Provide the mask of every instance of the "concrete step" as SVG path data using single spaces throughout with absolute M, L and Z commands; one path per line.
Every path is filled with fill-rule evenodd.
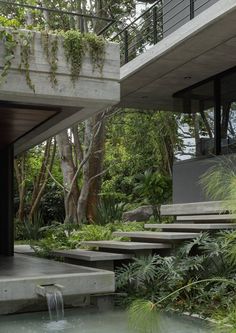
M 128 254 L 118 253 L 112 253 L 104 252 L 92 251 L 80 249 L 75 249 L 71 250 L 53 250 L 52 254 L 59 257 L 70 258 L 87 261 L 110 261 L 119 260 L 132 259 L 132 255 Z
M 199 234 L 200 233 L 180 232 L 157 232 L 142 231 L 138 232 L 114 232 L 113 234 L 114 236 L 123 237 L 128 237 L 132 240 L 146 242 L 161 242 L 165 243 L 166 242 L 172 242 L 170 243 L 196 238 Z
M 145 229 L 159 229 L 167 231 L 189 231 L 193 232 L 208 231 L 212 231 L 230 229 L 236 229 L 236 223 L 206 223 L 202 224 L 186 223 L 171 223 L 169 224 L 145 224 Z
M 236 219 L 236 214 L 215 214 L 211 215 L 196 215 L 182 216 L 178 216 L 176 217 L 176 221 L 182 223 L 190 222 L 195 223 L 205 223 L 224 222 L 228 223 L 227 222 L 235 221 Z
M 80 249 L 75 249 L 71 250 L 56 250 L 51 253 L 56 257 L 64 258 L 65 262 L 67 263 L 86 266 L 92 267 L 100 269 L 109 270 L 113 271 L 115 268 L 115 266 L 120 264 L 120 261 L 124 262 L 124 261 L 132 259 L 134 255 L 130 254 L 116 253 L 112 253 L 96 251 L 91 251 Z
M 153 250 L 163 250 L 170 249 L 172 245 L 155 242 L 157 243 L 143 242 L 128 242 L 109 240 L 111 241 L 86 241 L 82 242 L 83 247 L 84 246 L 91 247 L 95 247 L 101 249 L 106 252 L 133 253 L 141 255 L 151 254 Z
M 225 209 L 222 201 L 211 201 L 207 202 L 203 202 L 187 203 L 180 204 L 162 205 L 161 208 L 161 215 L 166 216 L 190 215 L 197 215 L 220 214 L 225 213 Z

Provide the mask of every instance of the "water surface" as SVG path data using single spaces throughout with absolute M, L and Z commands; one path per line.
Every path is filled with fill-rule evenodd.
M 92 309 L 73 309 L 65 311 L 65 320 L 57 322 L 50 322 L 49 320 L 48 313 L 42 313 L 24 314 L 4 316 L 0 316 L 0 333 L 48 333 L 52 332 L 79 333 L 136 333 L 140 332 L 131 330 L 128 326 L 127 314 L 123 311 L 99 312 Z M 160 320 L 160 329 L 152 333 L 209 333 L 211 332 L 202 321 L 187 319 L 185 317 L 169 316 L 163 316 Z

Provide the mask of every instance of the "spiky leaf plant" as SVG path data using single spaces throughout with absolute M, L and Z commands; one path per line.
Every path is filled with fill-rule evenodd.
M 204 174 L 201 176 L 200 183 L 203 189 L 207 196 L 213 200 L 219 200 L 223 201 L 222 206 L 224 210 L 232 213 L 236 213 L 236 155 L 230 155 L 228 156 L 222 156 L 218 158 L 216 162 L 214 160 L 214 165 Z

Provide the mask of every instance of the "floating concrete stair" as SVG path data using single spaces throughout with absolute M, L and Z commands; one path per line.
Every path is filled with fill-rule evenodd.
M 161 215 L 164 216 L 170 216 L 191 215 L 203 215 L 222 214 L 227 213 L 223 203 L 221 202 L 223 201 L 212 201 L 208 202 L 202 202 L 188 203 L 178 204 L 162 205 L 161 208 Z
M 225 223 L 229 222 L 234 221 L 236 222 L 236 214 L 214 214 L 212 215 L 196 215 L 182 216 L 178 216 L 176 217 L 176 221 L 180 223 L 185 223 L 189 222 L 196 223 L 215 223 L 220 222 Z
M 162 242 L 168 242 L 172 243 L 174 242 L 178 242 L 195 238 L 199 235 L 199 233 L 181 232 L 154 232 L 144 231 L 141 231 L 137 232 L 114 232 L 113 234 L 114 236 L 123 237 L 128 237 L 132 240 L 136 240 L 138 242 L 157 242 L 155 243 Z
M 131 242 L 115 241 L 111 240 L 109 241 L 86 241 L 82 242 L 83 247 L 84 246 L 91 247 L 95 247 L 107 252 L 131 253 L 140 254 L 151 254 L 153 250 L 163 250 L 170 249 L 172 245 L 159 243 L 158 242 L 154 243 L 144 242 Z
M 198 224 L 190 223 L 192 224 L 186 223 L 173 223 L 169 224 L 147 224 L 145 225 L 145 229 L 159 229 L 167 231 L 174 231 L 172 232 L 179 231 L 189 231 L 194 232 L 209 231 L 213 231 L 229 229 L 236 229 L 236 223 L 228 223 L 230 224 L 224 223 L 210 223 Z
M 75 249 L 71 250 L 56 250 L 51 253 L 56 257 L 60 257 L 64 258 L 65 262 L 68 263 L 87 266 L 97 268 L 109 270 L 114 270 L 114 262 L 120 261 L 131 260 L 134 256 L 130 254 L 116 253 L 112 253 L 96 251 L 91 251 L 79 249 Z

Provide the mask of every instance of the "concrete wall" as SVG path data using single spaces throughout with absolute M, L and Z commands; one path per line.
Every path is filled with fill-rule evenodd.
M 202 188 L 199 183 L 200 178 L 209 168 L 213 166 L 216 161 L 219 161 L 220 157 L 210 157 L 212 158 L 195 159 L 178 162 L 175 163 L 173 167 L 173 203 L 184 203 L 205 201 L 209 201 L 211 198 L 207 198 L 203 192 Z
M 120 52 L 118 44 L 111 43 L 107 43 L 104 59 L 104 65 L 102 70 L 94 68 L 89 53 L 85 54 L 83 61 L 79 79 L 73 84 L 71 80 L 71 74 L 70 67 L 66 61 L 62 37 L 59 41 L 58 56 L 57 85 L 53 87 L 50 81 L 50 67 L 46 58 L 42 45 L 41 36 L 39 33 L 35 33 L 33 45 L 34 52 L 30 57 L 30 76 L 32 81 L 35 86 L 35 93 L 29 88 L 26 82 L 25 75 L 19 71 L 20 57 L 20 48 L 18 47 L 16 51 L 16 56 L 12 63 L 12 66 L 4 82 L 0 86 L 0 100 L 26 104 L 54 106 L 60 108 L 61 112 L 26 135 L 16 142 L 14 147 L 16 154 L 21 152 L 35 145 L 69 127 L 109 107 L 118 103 L 120 99 Z M 2 39 L 0 42 L 0 67 L 3 66 L 4 47 Z
M 190 0 L 164 0 L 163 19 L 163 31 L 164 37 L 168 35 L 173 32 L 186 23 L 190 20 Z M 194 11 L 194 15 L 196 16 L 218 1 L 219 0 L 195 0 L 194 5 L 195 10 Z

